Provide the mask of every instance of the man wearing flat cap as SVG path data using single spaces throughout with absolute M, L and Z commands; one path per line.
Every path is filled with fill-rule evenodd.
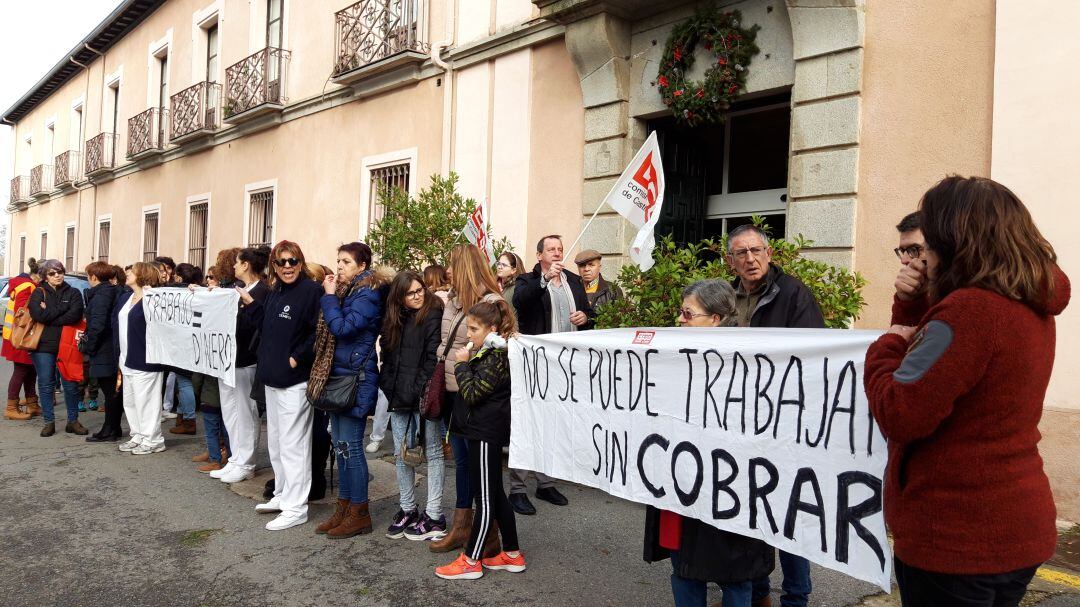
M 606 281 L 601 274 L 602 256 L 597 250 L 587 249 L 578 253 L 575 259 L 579 274 L 584 285 L 587 299 L 594 310 L 607 303 L 623 297 L 621 290 L 616 284 Z

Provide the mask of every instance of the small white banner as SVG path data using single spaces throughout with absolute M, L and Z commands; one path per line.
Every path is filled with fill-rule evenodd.
M 866 350 L 881 332 L 820 329 L 718 329 L 660 328 L 607 330 L 518 337 L 511 340 L 512 398 L 510 465 L 597 488 L 612 495 L 692 517 L 728 531 L 760 539 L 783 550 L 889 590 L 892 562 L 882 508 L 882 483 L 886 461 L 886 444 L 867 405 L 862 378 Z
M 235 289 L 199 289 L 192 291 L 185 288 L 145 288 L 142 304 L 147 321 L 147 362 L 172 366 L 215 377 L 230 386 L 235 386 L 236 324 L 239 296 Z
M 493 244 L 487 231 L 488 223 L 486 209 L 483 202 L 478 202 L 468 217 L 466 224 L 463 229 L 463 233 L 469 242 L 478 247 L 486 259 L 489 266 L 494 265 L 496 260 L 494 255 Z

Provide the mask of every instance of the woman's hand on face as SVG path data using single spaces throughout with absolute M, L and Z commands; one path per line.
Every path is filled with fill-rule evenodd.
M 293 369 L 297 369 L 298 363 L 293 357 L 290 357 L 289 360 L 290 367 Z
M 238 293 L 240 297 L 241 302 L 245 305 L 251 304 L 253 301 L 253 299 L 249 292 L 245 289 L 240 287 L 235 288 Z
M 458 349 L 455 353 L 455 358 L 457 362 L 467 362 L 471 356 L 472 342 L 467 342 L 465 346 Z
M 324 279 L 323 283 L 323 287 L 326 294 L 331 295 L 335 294 L 337 288 L 336 275 L 332 273 L 328 273 Z
M 895 334 L 902 337 L 909 342 L 916 332 L 916 327 L 905 326 L 901 325 L 894 325 L 886 332 L 889 334 Z

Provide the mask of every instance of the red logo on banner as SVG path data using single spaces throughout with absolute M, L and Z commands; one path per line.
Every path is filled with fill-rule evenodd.
M 648 203 L 644 209 L 645 221 L 647 223 L 657 202 L 658 186 L 656 171 L 652 161 L 652 152 L 649 152 L 633 178 L 647 193 Z
M 476 245 L 484 256 L 487 259 L 487 242 L 488 238 L 485 230 L 483 214 L 483 208 L 478 205 L 471 214 L 469 219 L 476 231 Z M 489 258 L 488 263 L 492 262 Z
M 636 333 L 632 343 L 636 345 L 649 345 L 655 335 L 655 331 L 636 331 Z

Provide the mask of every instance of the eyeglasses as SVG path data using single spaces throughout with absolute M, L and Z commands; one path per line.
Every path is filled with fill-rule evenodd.
M 893 249 L 893 251 L 899 259 L 905 255 L 912 259 L 920 258 L 922 253 L 927 248 L 922 245 L 915 244 L 917 245 L 911 245 L 907 247 L 900 247 Z
M 53 270 L 47 272 L 47 277 L 62 276 L 64 275 L 64 272 Z
M 515 267 L 511 265 L 501 261 L 498 261 L 496 265 L 497 268 L 502 269 L 512 268 Z
M 680 317 L 684 320 L 689 321 L 697 317 L 712 316 L 712 313 L 694 313 L 691 309 L 687 308 L 680 308 Z
M 422 296 L 425 290 L 422 286 L 421 288 L 406 292 L 405 295 L 406 298 L 411 298 L 418 297 Z
M 284 267 L 287 265 L 291 267 L 295 267 L 301 263 L 299 259 L 295 258 L 286 258 L 284 259 L 275 259 L 274 264 L 279 267 Z
M 744 249 L 732 251 L 731 255 L 736 258 L 743 259 L 750 257 L 750 256 L 757 257 L 761 256 L 767 249 L 766 247 L 762 247 L 752 247 Z

